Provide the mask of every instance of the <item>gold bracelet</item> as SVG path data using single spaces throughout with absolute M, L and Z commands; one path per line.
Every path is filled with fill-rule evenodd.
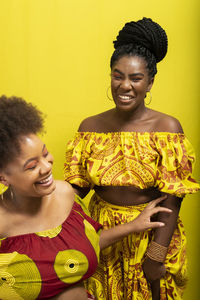
M 150 245 L 146 253 L 146 254 L 149 258 L 158 262 L 164 263 L 168 248 L 157 243 L 153 241 L 151 241 Z

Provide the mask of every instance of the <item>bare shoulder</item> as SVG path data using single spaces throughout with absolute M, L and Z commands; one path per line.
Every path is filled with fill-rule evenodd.
M 161 112 L 155 111 L 152 110 L 152 114 L 154 117 L 155 122 L 154 123 L 154 131 L 165 132 L 179 133 L 183 133 L 183 130 L 179 120 L 172 116 L 165 114 Z
M 110 118 L 112 114 L 112 110 L 108 110 L 108 111 L 103 112 L 99 114 L 91 116 L 83 120 L 80 125 L 78 131 L 81 132 L 90 132 L 95 131 L 99 132 L 104 131 L 107 125 L 107 124 L 106 120 L 110 119 Z
M 60 180 L 56 180 L 56 189 L 55 194 L 56 192 L 56 197 L 58 197 L 60 199 L 66 199 L 70 202 L 73 203 L 74 201 L 75 196 L 74 191 L 72 187 L 68 182 Z

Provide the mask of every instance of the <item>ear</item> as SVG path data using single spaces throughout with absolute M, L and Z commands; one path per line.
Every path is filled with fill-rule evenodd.
M 153 85 L 154 81 L 154 77 L 153 77 L 149 80 L 149 84 L 147 88 L 147 91 L 148 93 L 151 89 Z
M 6 176 L 4 176 L 0 174 L 0 183 L 1 183 L 5 186 L 9 186 L 9 184 L 5 177 Z

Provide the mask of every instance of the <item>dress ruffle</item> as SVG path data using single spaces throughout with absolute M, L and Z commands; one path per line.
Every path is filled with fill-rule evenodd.
M 189 193 L 194 193 L 199 190 L 199 184 L 192 178 L 192 170 L 195 159 L 194 151 L 191 144 L 184 134 L 180 133 L 158 132 L 113 132 L 107 133 L 85 132 L 77 132 L 74 139 L 68 142 L 66 153 L 66 159 L 64 169 L 65 180 L 80 187 L 107 186 L 134 186 L 143 189 L 154 187 L 163 192 L 182 197 Z

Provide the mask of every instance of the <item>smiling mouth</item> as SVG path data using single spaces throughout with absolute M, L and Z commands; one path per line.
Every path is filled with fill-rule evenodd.
M 36 184 L 41 184 L 39 185 L 47 186 L 51 185 L 53 181 L 53 177 L 51 173 L 48 177 L 42 180 L 36 182 Z
M 126 103 L 131 101 L 135 98 L 131 95 L 118 95 L 118 97 L 120 101 L 121 102 Z

